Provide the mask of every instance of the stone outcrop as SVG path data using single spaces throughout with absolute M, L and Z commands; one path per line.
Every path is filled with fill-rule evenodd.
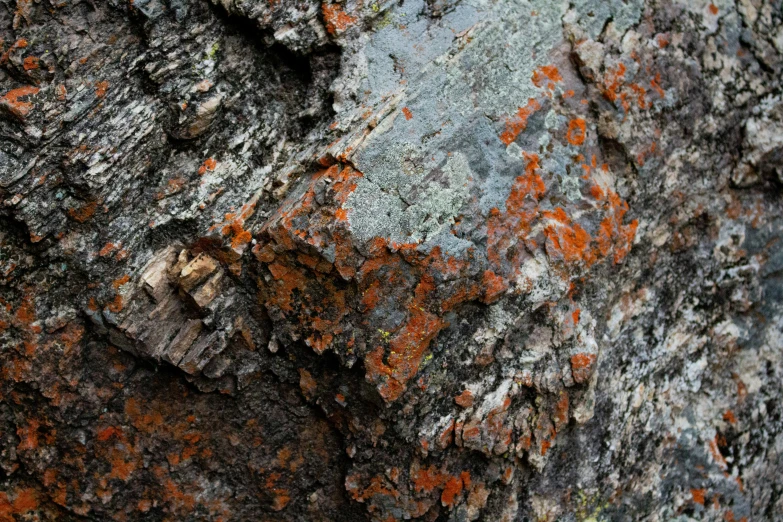
M 783 4 L 778 0 L 420 0 L 390 1 L 144 0 L 103 2 L 8 0 L 0 18 L 0 520 L 654 520 L 774 520 L 783 516 L 780 470 L 783 298 Z

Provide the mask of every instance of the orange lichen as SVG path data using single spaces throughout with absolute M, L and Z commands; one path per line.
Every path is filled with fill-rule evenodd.
M 130 280 L 130 276 L 126 274 L 112 282 L 112 285 L 114 289 L 118 289 L 125 284 Z
M 41 90 L 37 87 L 31 86 L 24 86 L 8 92 L 0 98 L 0 105 L 6 107 L 16 116 L 22 118 L 26 116 L 32 110 L 33 106 L 32 102 L 21 101 L 18 99 L 37 94 Z
M 731 424 L 736 424 L 737 420 L 734 414 L 731 410 L 727 410 L 723 415 L 723 420 Z
M 719 9 L 715 4 L 711 3 L 710 3 L 708 7 L 710 12 L 712 15 L 716 15 L 719 13 Z
M 532 80 L 535 86 L 541 88 L 546 82 L 548 90 L 553 90 L 555 87 L 555 83 L 562 81 L 562 77 L 557 68 L 553 64 L 540 67 L 533 72 Z
M 299 385 L 302 392 L 306 397 L 311 398 L 317 387 L 317 383 L 310 373 L 306 370 L 300 367 L 299 372 L 300 376 Z
M 332 4 L 322 3 L 322 11 L 328 32 L 333 35 L 345 31 L 350 26 L 356 22 L 356 18 L 345 13 L 340 4 Z
M 101 257 L 105 257 L 111 254 L 115 250 L 119 247 L 111 242 L 107 242 L 101 250 L 99 251 L 98 255 Z
M 579 353 L 574 355 L 570 359 L 572 374 L 575 382 L 582 383 L 589 379 L 592 373 L 592 368 L 596 358 L 596 354 L 586 353 Z
M 473 404 L 473 395 L 470 391 L 466 389 L 459 395 L 454 398 L 455 403 L 464 408 L 470 408 Z
M 481 300 L 485 303 L 489 304 L 500 298 L 507 288 L 507 285 L 503 278 L 497 275 L 492 270 L 486 270 L 483 275 L 482 283 L 485 290 L 484 298 Z
M 500 139 L 505 145 L 509 145 L 516 140 L 517 136 L 526 129 L 528 120 L 532 114 L 533 114 L 542 107 L 540 105 L 534 98 L 529 98 L 527 106 L 518 108 L 516 115 L 506 121 L 505 130 L 500 134 Z
M 40 61 L 38 57 L 32 56 L 27 56 L 23 61 L 23 70 L 28 71 L 38 69 Z
M 583 144 L 585 142 L 586 134 L 586 123 L 584 119 L 578 118 L 570 120 L 566 137 L 568 142 L 572 145 L 578 146 Z
M 547 252 L 550 257 L 561 259 L 567 264 L 584 263 L 587 267 L 594 263 L 596 258 L 591 249 L 591 236 L 577 223 L 573 223 L 562 208 L 558 207 L 553 211 L 543 211 L 543 216 L 552 220 L 552 224 L 545 227 L 544 233 L 547 238 Z
M 90 219 L 94 214 L 97 208 L 98 202 L 95 200 L 89 202 L 83 206 L 78 208 L 72 208 L 68 209 L 68 213 L 71 218 L 80 223 L 83 223 Z
M 408 120 L 412 119 L 413 115 L 409 108 L 407 107 L 405 107 L 401 109 L 406 120 Z
M 705 497 L 706 489 L 691 489 L 690 491 L 694 502 L 703 506 L 705 503 Z
M 602 90 L 603 95 L 611 102 L 615 102 L 619 96 L 619 90 L 625 80 L 625 75 L 626 69 L 625 65 L 621 61 L 614 69 L 610 69 L 605 76 L 603 81 Z
M 444 488 L 441 495 L 441 501 L 444 506 L 453 506 L 457 498 L 461 495 L 463 488 L 463 482 L 461 477 L 449 477 L 445 484 Z
M 96 97 L 101 98 L 105 96 L 107 91 L 109 87 L 109 83 L 106 81 L 99 81 L 101 82 L 96 82 L 95 87 L 95 91 Z
M 0 520 L 5 521 L 12 522 L 17 519 L 13 515 L 23 515 L 31 511 L 38 509 L 38 493 L 32 488 L 16 488 L 13 494 L 13 500 L 9 499 L 10 490 L 0 492 Z
M 214 171 L 217 165 L 217 161 L 211 157 L 206 159 L 203 164 L 199 167 L 198 172 L 199 175 L 203 175 L 208 171 Z
M 108 310 L 114 313 L 119 313 L 124 307 L 123 303 L 123 299 L 121 295 L 116 295 L 112 302 L 107 305 Z

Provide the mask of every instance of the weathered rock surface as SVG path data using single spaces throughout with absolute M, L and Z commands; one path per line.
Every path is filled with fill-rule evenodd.
M 2 0 L 0 33 L 0 520 L 726 520 L 778 520 L 783 514 L 783 6 L 781 0 L 345 0 L 146 0 L 93 2 L 74 0 Z

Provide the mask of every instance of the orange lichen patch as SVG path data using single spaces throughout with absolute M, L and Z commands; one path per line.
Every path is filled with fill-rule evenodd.
M 442 505 L 450 507 L 453 506 L 458 497 L 461 495 L 463 488 L 463 481 L 461 477 L 449 477 L 445 484 L 444 488 L 441 495 L 441 501 Z
M 38 430 L 41 425 L 39 421 L 34 419 L 29 421 L 27 425 L 22 427 L 17 428 L 16 432 L 20 439 L 20 442 L 17 446 L 17 451 L 24 451 L 37 449 L 39 445 L 39 439 Z
M 96 97 L 101 98 L 105 96 L 107 91 L 109 87 L 109 83 L 106 81 L 99 81 L 101 82 L 96 82 L 95 87 L 95 91 Z
M 531 230 L 533 221 L 539 216 L 538 202 L 546 192 L 546 188 L 542 178 L 538 175 L 539 159 L 537 155 L 524 153 L 526 164 L 525 174 L 516 178 L 506 202 L 506 213 L 495 209 L 491 212 L 487 224 L 487 257 L 497 273 L 505 274 L 510 271 L 504 267 L 504 261 L 509 262 L 512 267 L 520 267 L 526 254 L 524 248 L 520 248 L 519 243 L 526 239 Z M 509 251 L 513 252 L 512 257 L 508 255 Z
M 25 327 L 29 327 L 36 319 L 35 306 L 31 294 L 26 294 L 23 298 L 21 303 L 14 316 L 14 322 L 16 326 L 24 328 Z
M 430 492 L 441 486 L 446 476 L 442 474 L 432 465 L 427 468 L 421 468 L 414 471 L 411 475 L 415 491 L 420 492 Z
M 38 57 L 32 56 L 27 56 L 23 61 L 23 70 L 28 71 L 38 69 L 40 61 Z
M 580 309 L 576 308 L 572 313 L 572 318 L 573 322 L 575 325 L 579 323 L 580 313 L 581 312 Z
M 407 322 L 392 339 L 389 344 L 391 349 L 385 364 L 383 360 L 384 349 L 380 346 L 366 360 L 367 376 L 372 380 L 379 383 L 378 387 L 380 395 L 388 402 L 396 400 L 403 392 L 406 384 L 416 373 L 426 350 L 432 340 L 447 323 L 439 317 L 426 311 L 422 307 L 424 296 L 432 290 L 432 284 L 425 276 L 416 288 L 416 296 L 408 308 L 410 314 Z
M 703 506 L 705 503 L 705 497 L 706 489 L 691 489 L 690 491 L 694 502 Z
M 94 214 L 98 204 L 97 199 L 89 202 L 83 206 L 78 208 L 68 208 L 68 214 L 71 218 L 80 223 L 83 223 L 90 219 Z
M 614 255 L 613 260 L 616 265 L 630 252 L 639 222 L 635 219 L 628 225 L 623 225 L 623 219 L 629 208 L 627 202 L 623 201 L 615 192 L 609 190 L 606 203 L 608 214 L 601 222 L 597 239 L 598 248 L 602 256 L 606 257 L 614 248 Z
M 557 68 L 553 65 L 545 65 L 533 71 L 532 81 L 536 87 L 541 88 L 546 84 L 547 89 L 554 90 L 555 87 L 555 83 L 562 81 L 562 77 Z
M 399 492 L 395 489 L 387 484 L 385 480 L 382 476 L 375 476 L 371 478 L 368 486 L 361 492 L 357 482 L 360 478 L 355 475 L 349 475 L 345 480 L 346 488 L 350 493 L 353 499 L 359 502 L 363 502 L 376 496 L 387 497 L 395 499 L 399 498 Z
M 300 367 L 299 372 L 300 376 L 299 385 L 302 392 L 307 398 L 312 398 L 313 395 L 317 387 L 317 383 L 310 373 L 306 370 Z
M 610 102 L 615 102 L 619 96 L 619 91 L 625 80 L 626 67 L 623 63 L 619 63 L 616 67 L 608 71 L 603 80 L 601 88 L 603 94 Z
M 170 479 L 168 479 L 164 484 L 164 493 L 163 498 L 176 510 L 184 510 L 190 512 L 192 511 L 196 504 L 196 498 L 191 494 L 185 493 L 179 488 L 177 484 Z
M 629 87 L 637 97 L 637 103 L 640 109 L 644 110 L 650 108 L 651 104 L 646 100 L 646 89 L 634 83 L 629 85 Z
M 568 423 L 569 405 L 569 396 L 567 392 L 563 390 L 560 394 L 560 398 L 556 404 L 553 418 L 555 426 L 555 430 L 558 431 Z
M 592 373 L 592 368 L 596 358 L 596 354 L 586 353 L 579 353 L 574 355 L 570 359 L 572 374 L 575 382 L 582 383 L 588 380 Z
M 303 291 L 307 283 L 307 277 L 303 271 L 280 263 L 274 263 L 267 266 L 276 281 L 276 295 L 273 303 L 285 312 L 292 312 L 293 291 L 296 289 Z
M 506 121 L 505 130 L 500 134 L 500 139 L 505 145 L 509 145 L 514 142 L 518 135 L 526 129 L 528 120 L 532 114 L 541 108 L 540 104 L 534 99 L 530 98 L 526 107 L 522 107 L 518 108 L 516 115 Z
M 28 42 L 25 38 L 21 38 L 13 43 L 6 52 L 0 55 L 0 64 L 4 64 L 8 62 L 9 59 L 12 52 L 17 49 L 25 48 L 28 46 Z
M 33 106 L 32 102 L 20 101 L 19 98 L 24 98 L 36 94 L 41 90 L 37 87 L 31 86 L 25 86 L 11 90 L 0 98 L 0 106 L 4 107 L 16 116 L 23 119 L 32 110 Z
M 649 81 L 652 87 L 659 95 L 661 99 L 665 98 L 665 92 L 660 85 L 660 73 L 656 73 L 656 77 Z
M 123 439 L 123 434 L 122 429 L 117 427 L 111 426 L 102 429 L 97 432 L 97 440 L 104 442 L 109 440 L 112 438 Z
M 55 91 L 58 100 L 62 101 L 66 99 L 67 94 L 67 90 L 65 86 L 61 84 L 60 84 L 56 86 Z
M 456 404 L 463 408 L 468 408 L 472 406 L 474 397 L 471 391 L 466 389 L 459 395 L 454 398 Z
M 214 171 L 217 165 L 217 161 L 211 157 L 206 159 L 203 164 L 199 167 L 198 172 L 199 175 L 203 175 L 208 171 Z
M 711 3 L 708 7 L 709 11 L 712 15 L 716 15 L 719 13 L 719 9 L 715 4 Z
M 709 442 L 709 450 L 713 458 L 718 465 L 723 469 L 727 469 L 727 464 L 724 458 L 719 449 L 718 445 L 717 436 Z
M 130 276 L 126 274 L 112 282 L 112 285 L 114 289 L 118 289 L 125 284 L 129 282 L 130 278 Z
M 504 293 L 507 288 L 507 284 L 502 277 L 498 276 L 491 270 L 486 270 L 483 275 L 482 284 L 485 289 L 485 292 L 482 301 L 487 304 L 494 302 Z
M 547 253 L 550 257 L 563 260 L 567 264 L 583 263 L 587 266 L 591 265 L 597 260 L 591 248 L 591 236 L 577 223 L 572 223 L 563 209 L 558 207 L 554 212 L 546 211 L 542 214 L 554 222 L 544 228 L 544 233 L 547 239 Z
M 107 305 L 108 310 L 114 313 L 119 313 L 124 307 L 123 303 L 123 299 L 121 295 L 116 295 L 112 302 Z
M 330 4 L 324 3 L 322 6 L 322 11 L 328 32 L 333 35 L 344 31 L 351 25 L 356 22 L 356 18 L 345 13 L 340 4 Z
M 737 420 L 734 414 L 731 410 L 727 410 L 722 416 L 723 420 L 731 424 L 736 424 Z
M 110 451 L 109 461 L 111 465 L 111 470 L 109 474 L 109 478 L 116 478 L 125 481 L 129 479 L 131 475 L 137 468 L 137 463 L 131 459 L 130 461 L 125 459 L 125 453 L 115 448 Z
M 402 112 L 406 120 L 408 120 L 412 119 L 413 115 L 409 108 L 408 107 L 404 107 L 403 109 L 402 107 Z
M 584 119 L 578 118 L 570 120 L 566 137 L 567 141 L 572 145 L 578 146 L 583 144 L 585 142 L 586 134 L 586 123 Z
M 100 257 L 105 257 L 113 253 L 120 246 L 114 244 L 110 242 L 107 242 L 102 249 L 98 253 Z
M 21 515 L 38 509 L 38 493 L 32 488 L 17 488 L 13 494 L 13 500 L 9 499 L 8 492 L 4 491 L 0 492 L 0 520 L 11 522 L 15 520 L 14 515 Z

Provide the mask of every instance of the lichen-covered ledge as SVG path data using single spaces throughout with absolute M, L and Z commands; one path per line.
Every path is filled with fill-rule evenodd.
M 774 519 L 782 515 L 780 476 L 781 312 L 783 105 L 780 82 L 783 50 L 782 5 L 773 0 L 707 2 L 407 0 L 403 2 L 186 2 L 20 3 L 1 15 L 3 76 L 0 205 L 0 338 L 2 345 L 0 517 L 226 520 L 403 520 Z

